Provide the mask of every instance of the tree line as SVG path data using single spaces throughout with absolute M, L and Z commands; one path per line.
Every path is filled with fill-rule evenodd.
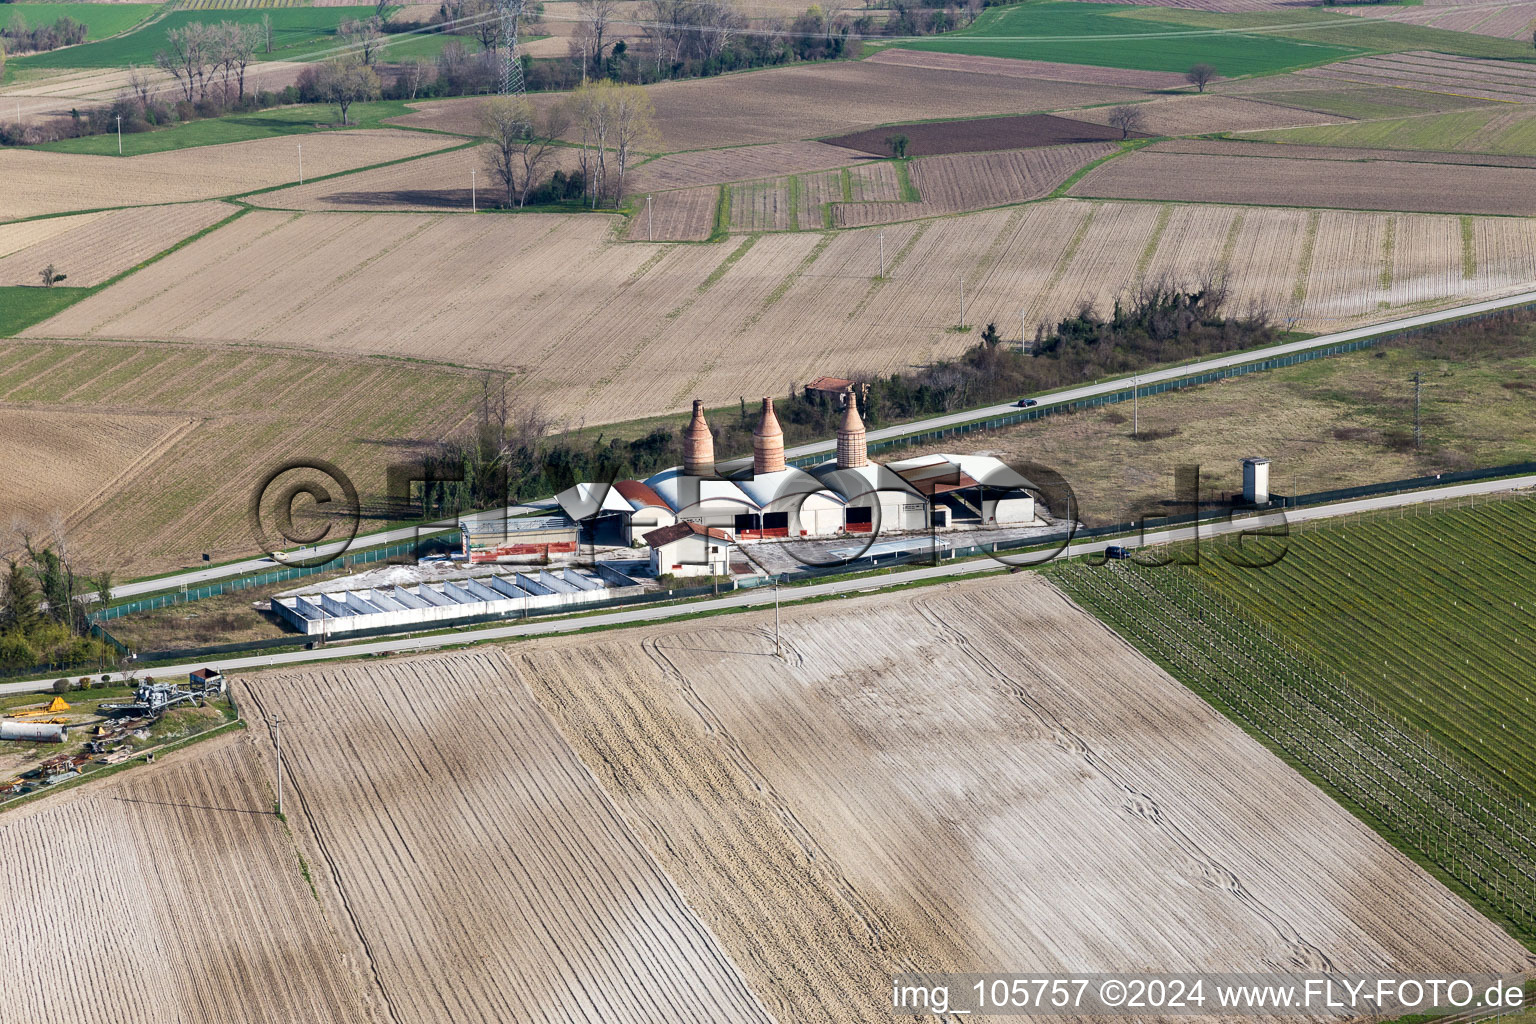
M 903 373 L 880 375 L 846 371 L 862 416 L 870 429 L 971 407 L 1001 403 L 1023 395 L 1218 352 L 1248 349 L 1276 343 L 1280 332 L 1259 308 L 1229 314 L 1226 285 L 1215 275 L 1192 288 L 1179 288 L 1161 280 L 1147 283 L 1103 316 L 1088 305 L 1048 329 L 1042 326 L 1030 344 L 1004 344 L 996 325 L 987 324 L 976 343 L 959 357 Z M 581 481 L 605 482 L 646 476 L 681 462 L 681 427 L 659 427 L 638 438 L 611 437 L 604 431 L 555 431 L 553 420 L 536 405 L 522 404 L 509 394 L 504 378 L 486 376 L 471 428 L 437 445 L 428 460 L 439 476 L 463 478 L 434 486 L 429 495 L 432 514 L 442 514 L 550 495 Z M 774 404 L 788 447 L 834 436 L 843 412 L 839 396 L 793 388 Z M 733 416 L 713 412 L 708 419 L 720 460 L 749 455 L 760 407 L 743 395 Z
M 82 578 L 63 546 L 36 545 L 28 534 L 22 534 L 22 548 L 7 560 L 0 597 L 0 670 L 19 670 L 45 666 L 53 670 L 74 666 L 115 664 L 117 649 L 90 635 L 90 623 L 86 609 L 76 598 L 83 594 L 94 594 L 104 602 L 112 587 L 111 573 L 105 572 Z
M 62 16 L 50 24 L 30 28 L 20 12 L 15 12 L 0 33 L 0 69 L 4 65 L 3 53 L 43 52 L 83 42 L 87 36 L 88 26 L 68 16 Z

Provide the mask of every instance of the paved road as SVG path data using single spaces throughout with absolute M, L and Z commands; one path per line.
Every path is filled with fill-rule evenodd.
M 632 625 L 684 615 L 771 605 L 776 598 L 772 587 L 759 587 L 683 604 L 665 603 L 572 618 L 541 620 L 437 636 L 403 637 L 304 651 L 213 660 L 226 672 L 318 662 L 375 653 L 423 651 L 471 643 L 566 633 L 601 626 Z M 1219 521 L 1152 532 L 1139 539 L 1100 539 L 1073 545 L 1057 558 L 1100 552 L 1110 545 L 1139 546 L 1193 540 L 1198 528 L 1201 539 L 1281 525 L 1298 523 L 1422 503 L 1536 487 L 1536 475 L 1479 482 L 1284 511 L 1227 522 Z M 792 600 L 867 592 L 900 584 L 940 578 L 960 578 L 1001 571 L 1006 568 L 987 558 L 967 562 L 923 567 L 884 575 L 799 586 L 783 591 Z M 37 691 L 51 686 L 52 679 L 0 683 L 0 694 Z M 175 678 L 203 666 L 205 662 L 147 668 L 158 677 Z
M 1137 379 L 1143 386 L 1222 368 L 1240 365 L 1383 334 L 1389 334 L 1523 305 L 1536 304 L 1536 290 L 1391 321 L 1256 350 L 1203 360 L 1054 393 L 1038 398 L 1041 408 L 1129 389 Z M 892 439 L 970 422 L 983 418 L 1019 411 L 1012 402 L 981 409 L 975 409 L 870 431 L 867 436 L 870 441 Z M 835 451 L 835 439 L 801 446 L 785 451 L 791 458 Z
M 210 582 L 283 567 L 285 563 L 281 563 L 269 556 L 260 556 L 237 562 L 119 585 L 112 588 L 113 598 L 123 598 L 177 589 L 184 585 L 194 587 Z M 350 545 L 339 541 L 285 552 L 286 565 L 322 556 L 329 558 L 345 551 L 358 551 L 412 539 L 421 527 L 411 526 L 358 537 Z M 554 502 L 544 501 L 480 513 L 464 518 L 490 521 L 548 509 Z M 455 521 L 447 520 L 433 527 L 449 528 L 455 525 Z M 96 599 L 94 594 L 82 596 L 82 600 L 89 602 Z
M 1039 406 L 1046 407 L 1131 388 L 1135 380 L 1144 385 L 1373 336 L 1406 330 L 1523 305 L 1536 304 L 1536 290 L 1262 349 L 1218 357 L 1041 396 Z M 265 555 L 233 563 L 114 586 L 113 598 L 124 598 L 194 586 L 279 567 L 281 563 Z M 1017 410 L 1012 403 L 920 420 L 869 432 L 869 440 L 883 440 L 931 431 Z M 419 528 L 407 527 L 357 538 L 346 550 L 361 550 L 411 539 Z M 554 501 L 547 499 L 532 503 L 480 513 L 471 518 L 495 519 L 551 508 Z M 338 542 L 287 552 L 290 561 L 307 560 L 319 555 L 334 556 L 344 547 Z M 791 458 L 834 451 L 835 439 L 792 448 L 785 453 Z M 94 602 L 94 594 L 81 599 Z

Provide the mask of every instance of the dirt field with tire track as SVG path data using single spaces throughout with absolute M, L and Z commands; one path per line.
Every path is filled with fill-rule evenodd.
M 351 948 L 333 929 L 341 923 L 316 900 L 287 829 L 275 814 L 271 776 L 249 750 L 247 736 L 219 737 L 162 760 L 7 813 L 0 827 L 0 851 L 12 879 L 41 895 L 37 913 L 0 915 L 0 942 L 17 953 L 7 971 L 13 985 L 6 1020 L 112 1020 L 129 1024 L 173 1024 L 196 1019 L 252 1024 L 319 1019 L 347 1024 L 375 1021 L 357 978 Z
M 423 659 L 260 676 L 247 681 L 253 709 L 282 716 L 295 830 L 312 853 L 317 885 L 345 908 L 367 946 L 371 966 L 396 1020 L 466 1024 L 527 1020 L 588 1024 L 773 1024 L 715 937 L 708 932 L 620 808 L 613 804 L 499 651 L 485 650 Z
M 1024 961 L 1040 969 L 1124 970 L 1174 959 L 1197 970 L 1264 971 L 1281 962 L 1349 972 L 1387 961 L 1404 969 L 1514 969 L 1526 952 L 1226 720 L 1042 581 L 1028 574 L 785 612 L 788 664 L 773 658 L 770 615 L 517 646 L 508 655 L 566 736 L 781 1021 L 889 1021 L 888 974 L 910 965 L 959 972 Z

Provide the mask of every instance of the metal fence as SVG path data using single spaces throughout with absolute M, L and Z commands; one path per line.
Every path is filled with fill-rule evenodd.
M 1390 338 L 1415 332 L 1401 332 L 1401 334 L 1382 334 L 1208 371 L 1185 377 L 1148 383 L 1137 388 L 1123 389 L 1069 402 L 1036 406 L 925 432 L 872 441 L 868 445 L 870 452 L 896 448 L 923 446 L 951 437 L 977 432 L 995 430 L 1070 412 L 1132 401 L 1135 394 L 1150 396 L 1214 382 L 1218 380 L 1287 367 L 1330 356 L 1348 353 L 1372 346 Z M 789 459 L 794 466 L 804 468 L 825 461 L 826 453 Z
M 251 588 L 298 579 L 338 569 L 377 562 L 404 555 L 416 556 L 427 542 L 412 540 L 350 552 L 320 565 L 309 567 L 286 567 L 251 576 L 241 577 L 197 587 L 187 587 L 92 611 L 89 616 L 93 622 L 107 621 L 139 612 L 167 607 Z

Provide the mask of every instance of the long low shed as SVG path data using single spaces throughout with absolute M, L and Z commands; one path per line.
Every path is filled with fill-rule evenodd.
M 535 573 L 477 577 L 404 587 L 380 588 L 278 597 L 271 602 L 274 611 L 301 634 L 334 636 L 353 632 L 411 628 L 415 626 L 510 616 L 600 602 L 614 596 L 614 592 L 639 586 L 638 582 L 616 567 L 599 564 L 590 574 L 570 568 L 554 571 L 540 569 Z

